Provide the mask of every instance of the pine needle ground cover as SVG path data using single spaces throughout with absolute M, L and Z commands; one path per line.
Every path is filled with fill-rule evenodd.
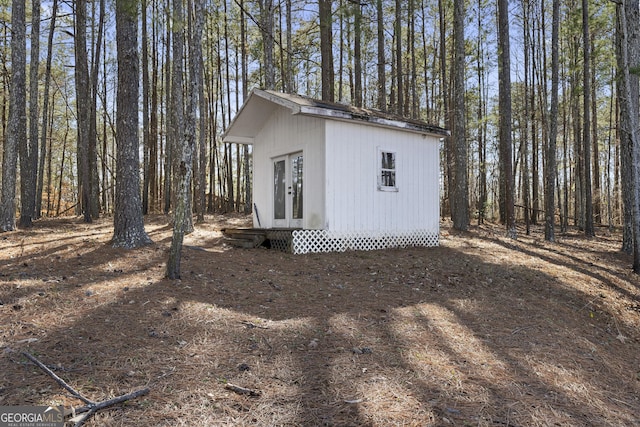
M 136 250 L 114 249 L 108 244 L 113 232 L 110 218 L 87 225 L 75 218 L 38 221 L 33 229 L 0 234 L 0 405 L 82 405 L 21 354 L 28 351 L 86 397 L 99 401 L 149 386 L 149 394 L 99 412 L 85 425 L 98 426 L 431 426 L 531 426 L 640 425 L 640 280 L 630 272 L 631 258 L 620 253 L 621 235 L 601 231 L 589 241 L 576 232 L 560 236 L 555 244 L 545 243 L 542 228 L 515 241 L 505 238 L 502 227 L 485 225 L 457 235 L 443 223 L 440 247 L 326 254 L 292 255 L 272 250 L 232 248 L 224 244 L 221 228 L 247 225 L 247 217 L 210 217 L 185 239 L 181 280 L 163 278 L 172 231 L 163 217 L 150 217 L 145 227 L 155 244 Z

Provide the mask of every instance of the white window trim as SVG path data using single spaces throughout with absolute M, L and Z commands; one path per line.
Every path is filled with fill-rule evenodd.
M 397 172 L 398 164 L 397 151 L 380 147 L 377 147 L 377 154 L 376 159 L 377 187 L 378 191 L 389 192 L 399 192 L 397 177 L 398 178 Z M 382 157 L 382 153 L 392 153 L 394 156 L 395 169 L 383 169 L 381 162 Z M 383 170 L 393 171 L 395 179 L 394 180 L 395 186 L 386 186 L 382 184 L 382 174 Z

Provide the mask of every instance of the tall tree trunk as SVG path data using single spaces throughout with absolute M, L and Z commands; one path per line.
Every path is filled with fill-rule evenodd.
M 396 113 L 400 115 L 404 114 L 404 90 L 403 67 L 402 40 L 402 8 L 403 0 L 396 0 L 395 5 L 395 20 L 394 24 L 395 42 L 395 48 L 396 70 L 395 74 L 396 80 L 396 89 L 397 93 L 396 108 Z
M 163 211 L 165 215 L 169 214 L 171 208 L 172 194 L 172 184 L 173 178 L 172 174 L 173 164 L 173 142 L 176 138 L 176 131 L 172 123 L 171 114 L 172 110 L 170 106 L 172 104 L 171 95 L 172 80 L 171 77 L 171 54 L 173 41 L 172 34 L 173 26 L 171 12 L 171 0 L 166 0 L 166 18 L 167 26 L 165 38 L 165 67 L 164 77 L 166 110 L 170 110 L 165 115 L 165 148 L 164 165 L 163 202 L 164 206 Z
M 274 49 L 274 11 L 273 0 L 259 0 L 261 29 L 263 44 L 263 53 L 264 55 L 263 60 L 265 83 L 265 89 L 275 89 L 275 70 L 273 53 Z M 229 61 L 229 57 L 227 54 L 227 62 Z
M 105 10 L 105 0 L 100 0 L 99 7 L 99 13 L 97 35 L 95 42 L 95 47 L 91 72 L 91 84 L 90 88 L 91 92 L 90 116 L 89 125 L 88 154 L 89 166 L 90 194 L 91 212 L 92 218 L 98 219 L 100 211 L 100 191 L 98 169 L 98 159 L 97 114 L 97 103 L 98 81 L 100 62 L 100 55 L 104 32 Z
M 523 97 L 524 105 L 523 117 L 521 125 L 522 131 L 521 146 L 522 168 L 522 195 L 525 226 L 526 228 L 526 235 L 530 235 L 530 185 L 529 154 L 528 150 L 529 144 L 529 125 L 530 115 L 533 110 L 533 103 L 530 104 L 530 98 L 529 93 L 532 93 L 530 76 L 531 74 L 530 58 L 531 60 L 530 49 L 531 42 L 530 35 L 530 4 L 523 4 L 523 36 L 524 44 L 523 48 L 524 54 L 524 83 L 523 87 L 524 91 Z
M 46 176 L 47 176 L 46 187 L 47 199 L 46 216 L 50 216 L 53 210 L 52 199 L 52 155 L 47 156 L 46 167 L 47 171 Z M 48 141 L 43 141 L 46 145 L 43 151 L 44 152 L 52 153 L 52 138 L 49 138 Z M 44 127 L 43 134 L 47 134 L 46 130 L 48 126 L 51 126 L 53 122 L 53 118 L 47 120 L 43 120 Z M 51 102 L 53 106 L 55 97 L 55 91 L 53 95 Z M 51 129 L 49 129 L 49 133 L 53 133 Z
M 58 181 L 57 191 L 56 216 L 60 216 L 61 207 L 61 203 L 63 183 L 65 163 L 66 153 L 66 147 L 70 125 L 69 124 L 69 113 L 68 109 L 65 109 L 65 129 L 64 136 L 62 139 L 63 144 L 61 157 L 59 178 Z
M 411 118 L 418 119 L 420 116 L 420 110 L 418 97 L 417 80 L 417 69 L 416 46 L 415 36 L 416 32 L 416 28 L 415 23 L 416 19 L 415 14 L 415 0 L 410 0 L 408 6 L 409 29 L 408 38 L 410 54 L 411 74 L 410 86 L 411 108 Z
M 147 10 L 147 0 L 141 0 L 141 48 L 142 88 L 142 116 L 143 122 L 142 126 L 143 152 L 143 174 L 142 205 L 143 215 L 147 215 L 149 211 L 150 175 L 151 149 L 151 136 L 149 94 L 150 89 L 149 74 L 148 35 Z
M 598 139 L 598 133 L 597 89 L 597 81 L 596 76 L 597 72 L 596 63 L 596 59 L 597 55 L 592 52 L 591 57 L 591 113 L 592 117 L 591 122 L 592 148 L 592 161 L 593 169 L 592 173 L 593 185 L 593 216 L 595 223 L 602 224 L 602 190 L 600 162 L 600 153 Z M 594 46 L 595 37 L 592 33 L 591 37 L 592 41 L 590 46 Z M 614 97 L 612 92 L 610 98 Z
M 108 151 L 109 147 L 108 140 L 108 113 L 106 108 L 102 108 L 102 157 L 101 161 L 102 179 L 102 205 L 105 211 L 111 211 L 112 209 L 114 197 L 113 196 L 113 187 L 111 183 L 113 180 L 113 175 L 109 166 L 109 160 Z M 103 52 L 104 57 L 102 63 L 103 75 L 107 75 L 106 46 L 106 42 L 103 41 Z M 107 79 L 102 79 L 101 94 L 103 99 L 107 99 Z M 113 147 L 113 141 L 110 145 Z
M 477 64 L 478 89 L 477 121 L 478 125 L 478 160 L 479 164 L 478 191 L 478 202 L 477 206 L 478 216 L 478 224 L 483 224 L 486 213 L 485 211 L 487 202 L 487 145 L 485 140 L 487 124 L 484 118 L 486 114 L 485 109 L 485 64 L 483 25 L 482 0 L 478 0 L 477 7 L 478 5 L 477 23 L 478 39 L 476 57 Z
M 185 20 L 183 15 L 182 0 L 173 0 L 173 19 L 174 23 L 173 36 L 172 94 L 171 98 L 172 122 L 177 131 L 177 137 L 175 151 L 177 167 L 174 171 L 175 189 L 176 194 L 175 201 L 173 233 L 171 246 L 167 263 L 166 276 L 171 279 L 176 279 L 180 277 L 180 265 L 183 239 L 185 233 L 186 217 L 191 215 L 189 204 L 189 198 L 192 162 L 192 149 L 189 138 L 186 138 L 185 125 L 183 110 L 183 89 L 182 64 L 184 60 L 184 34 L 183 29 Z
M 86 14 L 86 0 L 76 0 L 75 29 L 75 74 L 78 140 L 77 144 L 78 168 L 79 172 L 80 206 L 85 222 L 92 223 L 90 176 L 89 151 L 90 117 L 90 105 L 91 99 L 87 52 L 86 27 L 87 23 Z
M 116 0 L 116 36 L 118 73 L 116 124 L 117 131 L 116 138 L 116 189 L 114 209 L 114 231 L 112 242 L 113 247 L 134 248 L 152 243 L 144 228 L 140 190 L 138 126 L 139 128 L 138 109 L 139 90 L 138 39 L 138 9 L 137 0 Z
M 353 5 L 354 11 L 354 87 L 354 92 L 355 96 L 354 103 L 357 107 L 362 107 L 363 103 L 362 70 L 362 54 L 361 50 L 362 36 L 362 30 L 361 26 L 362 16 L 362 6 L 358 1 Z
M 29 136 L 20 146 L 21 206 L 19 225 L 24 228 L 31 227 L 33 219 L 39 216 L 36 212 L 36 198 L 38 155 L 38 112 L 39 108 L 38 95 L 39 81 L 38 77 L 40 44 L 39 38 L 40 34 L 40 0 L 32 0 L 31 7 L 32 7 L 31 34 L 30 40 L 31 54 L 29 86 Z
M 204 145 L 205 138 L 204 123 L 205 110 L 203 107 L 204 103 L 203 80 L 203 62 L 202 41 L 205 13 L 203 5 L 201 1 L 195 0 L 193 8 L 195 21 L 194 22 L 190 45 L 189 66 L 188 108 L 187 113 L 187 144 L 193 155 L 197 137 L 197 146 L 198 146 L 196 167 L 199 173 L 195 178 L 195 193 L 197 220 L 201 222 L 204 221 L 205 200 L 204 199 L 204 163 L 202 160 L 205 155 L 205 150 L 201 149 Z M 200 121 L 199 132 L 195 132 L 198 121 L 198 108 L 200 111 Z
M 583 151 L 584 184 L 585 224 L 585 235 L 592 238 L 595 234 L 594 228 L 592 192 L 591 171 L 591 117 L 590 113 L 591 103 L 591 72 L 590 68 L 591 62 L 591 49 L 590 45 L 591 37 L 589 31 L 589 15 L 588 0 L 582 0 L 583 49 L 583 109 L 584 113 L 583 124 L 583 142 L 584 146 Z
M 16 181 L 18 150 L 19 144 L 25 144 L 27 139 L 26 122 L 26 9 L 24 0 L 13 0 L 11 10 L 11 61 L 12 67 L 10 84 L 9 115 L 4 143 L 2 175 L 2 192 L 0 200 L 0 231 L 11 231 L 15 229 L 15 209 Z
M 292 26 L 292 4 L 291 0 L 286 0 L 285 4 L 286 8 L 286 24 L 287 28 L 286 35 L 286 55 L 284 85 L 284 91 L 287 93 L 294 93 L 293 63 Z M 243 48 L 245 48 L 244 55 L 246 60 L 246 47 L 243 43 Z M 248 205 L 250 211 L 250 198 L 247 197 Z M 243 68 L 247 62 L 243 61 Z M 247 81 L 244 76 L 242 81 Z M 246 99 L 246 95 L 242 99 Z M 248 159 L 246 155 L 244 159 Z
M 563 124 L 562 140 L 563 144 L 563 156 L 562 163 L 563 185 L 562 192 L 563 196 L 562 211 L 563 212 L 561 224 L 561 230 L 564 234 L 568 229 L 569 215 L 570 210 L 569 207 L 569 187 L 570 183 L 569 174 L 570 170 L 569 166 L 568 143 L 568 137 L 569 133 L 568 128 L 568 106 L 566 101 L 565 101 L 562 108 Z M 566 74 L 563 70 L 563 97 L 566 97 L 567 92 L 566 85 Z
M 49 102 L 52 61 L 53 39 L 55 31 L 58 7 L 58 0 L 53 0 L 48 39 L 47 48 L 47 54 L 44 80 L 43 98 L 42 121 L 40 141 L 40 149 L 38 173 L 38 182 L 36 192 L 36 218 L 40 216 L 42 209 L 42 196 L 44 184 L 44 179 L 45 159 L 47 156 L 47 133 L 49 114 Z M 49 190 L 49 186 L 46 188 Z
M 498 0 L 498 57 L 499 89 L 499 110 L 500 118 L 499 133 L 500 155 L 503 179 L 505 222 L 508 237 L 516 239 L 516 230 L 514 204 L 514 183 L 512 161 L 512 138 L 511 131 L 512 125 L 510 63 L 510 54 L 508 0 Z
M 466 143 L 465 84 L 465 52 L 464 23 L 465 19 L 464 0 L 454 0 L 454 37 L 453 92 L 454 111 L 453 130 L 453 143 L 455 163 L 454 172 L 454 181 L 452 202 L 452 216 L 454 229 L 468 231 L 469 223 L 468 180 L 467 162 L 468 150 Z
M 332 19 L 332 0 L 319 0 L 319 6 L 320 36 L 321 64 L 322 100 L 333 102 L 335 98 L 333 55 Z
M 639 89 L 638 79 L 633 73 L 629 73 L 629 81 L 623 80 L 625 76 L 625 67 L 629 66 L 623 62 L 625 57 L 634 57 L 638 48 L 638 38 L 640 34 L 634 33 L 632 28 L 623 27 L 622 21 L 626 21 L 625 14 L 632 15 L 626 9 L 632 9 L 631 2 L 625 1 L 622 8 L 618 7 L 618 27 L 616 33 L 618 43 L 616 47 L 617 55 L 619 83 L 617 88 L 620 112 L 620 124 L 619 128 L 620 136 L 620 185 L 622 197 L 622 211 L 623 215 L 622 226 L 622 251 L 629 254 L 633 253 L 634 242 L 633 227 L 634 218 L 633 209 L 633 147 L 632 134 L 633 126 L 630 120 L 634 115 L 633 110 L 638 104 Z
M 286 69 L 284 81 L 285 85 L 285 93 L 291 93 L 294 89 L 293 77 L 292 42 L 292 17 L 291 0 L 286 0 L 286 20 L 287 24 L 286 47 Z M 249 146 L 245 144 L 243 151 L 245 178 L 245 200 L 244 213 L 249 214 L 252 210 L 252 193 Z M 244 16 L 243 0 L 241 0 L 241 52 L 242 74 L 242 82 L 248 81 L 248 60 L 246 35 L 246 19 Z M 248 98 L 248 89 L 246 84 L 242 84 L 243 96 L 243 103 Z M 211 187 L 213 190 L 213 180 L 211 180 Z M 210 167 L 213 169 L 213 162 Z
M 157 210 L 158 192 L 158 110 L 158 55 L 154 54 L 151 63 L 152 68 L 151 73 L 150 117 L 149 141 L 149 165 L 148 169 L 149 181 L 149 210 L 153 211 Z M 157 39 L 156 22 L 152 23 L 152 45 L 155 51 L 158 46 Z M 154 0 L 153 5 L 153 16 L 156 16 L 156 3 Z
M 378 96 L 378 103 L 377 107 L 382 111 L 386 111 L 387 106 L 386 93 L 386 69 L 385 48 L 384 25 L 383 4 L 383 0 L 377 0 L 376 5 L 377 29 L 377 60 Z
M 444 127 L 450 129 L 451 125 L 450 96 L 449 76 L 447 74 L 446 35 L 446 12 L 444 0 L 438 0 L 440 40 L 440 67 L 442 87 L 442 92 L 444 116 Z M 445 137 L 445 169 L 444 173 L 446 177 L 445 181 L 443 210 L 442 215 L 452 212 L 453 165 L 453 160 L 452 137 Z
M 556 165 L 556 147 L 558 120 L 559 63 L 559 16 L 560 0 L 553 0 L 552 7 L 552 70 L 551 86 L 550 126 L 549 139 L 547 144 L 546 157 L 545 184 L 545 241 L 555 242 L 555 189 L 557 168 Z
M 625 120 L 621 124 L 621 130 L 625 131 L 628 143 L 631 147 L 631 176 L 627 177 L 631 179 L 631 200 L 633 217 L 632 221 L 633 249 L 633 270 L 636 274 L 640 274 L 640 164 L 639 120 L 638 75 L 630 73 L 630 64 L 637 64 L 640 60 L 640 13 L 638 3 L 624 0 L 617 6 L 618 26 L 617 36 L 618 40 L 618 65 L 622 75 L 621 108 Z M 624 129 L 623 125 L 629 126 Z

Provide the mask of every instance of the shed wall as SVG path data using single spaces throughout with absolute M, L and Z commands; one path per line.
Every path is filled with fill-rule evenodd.
M 389 231 L 432 230 L 437 234 L 439 226 L 439 139 L 435 137 L 340 121 L 326 121 L 326 230 L 343 232 L 364 231 Z M 398 191 L 382 191 L 378 190 L 379 154 L 380 149 L 396 152 L 396 180 Z
M 304 160 L 304 167 L 303 228 L 312 229 L 321 229 L 325 223 L 324 212 L 324 137 L 325 121 L 310 117 L 291 114 L 290 110 L 275 106 L 271 117 L 254 139 L 253 154 L 254 158 L 253 185 L 253 198 L 260 220 L 259 222 L 254 208 L 253 222 L 255 227 L 266 228 L 273 228 L 273 203 L 273 189 L 274 183 L 273 160 L 278 157 L 298 152 L 303 152 Z

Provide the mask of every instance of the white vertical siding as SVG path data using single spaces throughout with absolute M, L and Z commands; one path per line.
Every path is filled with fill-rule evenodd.
M 435 137 L 361 124 L 294 115 L 287 109 L 275 106 L 272 115 L 255 138 L 253 153 L 254 159 L 254 199 L 260 219 L 259 225 L 254 212 L 254 227 L 273 228 L 273 158 L 302 151 L 304 156 L 304 214 L 303 229 L 324 229 L 343 232 L 368 231 L 438 230 L 439 222 L 439 139 Z M 379 149 L 396 152 L 396 176 L 397 192 L 379 191 L 377 187 L 379 168 Z
M 324 210 L 324 120 L 290 114 L 290 110 L 274 106 L 274 111 L 262 130 L 255 136 L 253 153 L 254 159 L 253 190 L 253 198 L 258 210 L 260 221 L 259 225 L 254 212 L 254 227 L 273 228 L 273 158 L 297 152 L 303 152 L 304 162 L 303 214 L 304 218 L 303 228 L 320 229 L 325 225 Z
M 382 230 L 417 230 L 422 229 L 437 230 L 439 222 L 438 161 L 438 138 L 372 126 L 336 121 L 326 121 L 326 213 L 327 229 L 337 231 Z M 377 190 L 377 179 L 379 164 L 378 149 L 396 152 L 396 178 L 397 192 Z

